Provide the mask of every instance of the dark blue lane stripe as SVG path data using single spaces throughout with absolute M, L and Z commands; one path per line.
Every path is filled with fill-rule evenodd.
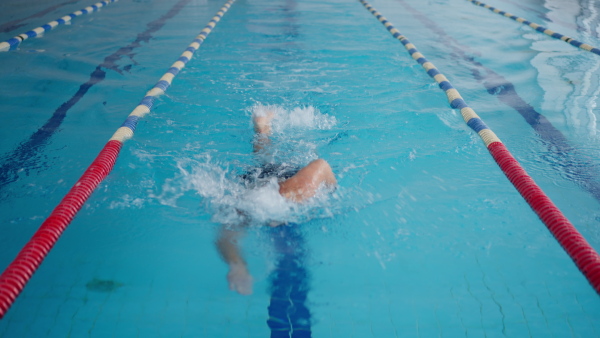
M 428 69 L 427 73 L 430 77 L 434 78 L 436 75 L 441 74 L 436 68 L 433 68 L 429 70 Z M 444 82 L 446 82 L 445 80 Z
M 159 18 L 147 24 L 147 28 L 144 32 L 139 33 L 135 41 L 124 47 L 122 47 L 114 53 L 106 57 L 103 62 L 92 72 L 88 81 L 80 86 L 77 92 L 67 101 L 57 108 L 45 124 L 41 127 L 25 141 L 19 144 L 12 152 L 0 157 L 0 190 L 10 183 L 15 182 L 18 178 L 18 173 L 23 170 L 27 175 L 30 169 L 39 168 L 39 159 L 48 142 L 61 125 L 68 111 L 83 98 L 90 88 L 104 80 L 106 73 L 103 69 L 113 70 L 121 74 L 124 72 L 118 68 L 117 62 L 124 56 L 133 57 L 135 49 L 141 47 L 142 42 L 148 43 L 154 33 L 163 27 L 167 20 L 172 18 L 182 10 L 191 0 L 180 0 L 165 14 Z M 4 197 L 0 195 L 0 201 Z
M 479 118 L 471 118 L 467 123 L 468 126 L 472 128 L 475 132 L 479 133 L 481 130 L 485 129 L 489 129 L 485 123 Z
M 442 90 L 447 91 L 449 89 L 453 89 L 454 87 L 450 84 L 451 83 L 447 81 L 443 81 L 438 84 L 438 85 Z
M 22 40 L 22 38 L 20 37 L 14 37 L 6 41 L 8 43 L 12 46 L 15 46 L 19 44 Z
M 465 101 L 461 98 L 456 98 L 458 99 L 454 99 L 450 104 L 453 109 L 462 109 L 468 107 L 468 106 Z
M 503 77 L 466 54 L 464 50 L 469 49 L 449 35 L 434 22 L 402 0 L 396 0 L 401 4 L 428 28 L 435 33 L 441 43 L 453 50 L 451 54 L 453 58 L 459 57 L 470 64 L 473 77 L 481 83 L 490 95 L 497 96 L 501 102 L 517 111 L 536 132 L 547 148 L 550 155 L 544 158 L 552 168 L 563 174 L 570 180 L 589 192 L 596 200 L 600 201 L 600 168 L 592 162 L 587 160 L 577 149 L 570 145 L 568 139 L 557 129 L 551 123 L 546 117 L 539 113 L 516 92 L 514 85 Z
M 267 230 L 271 235 L 277 257 L 275 267 L 270 276 L 270 301 L 268 309 L 269 316 L 267 323 L 271 331 L 271 337 L 285 337 L 306 338 L 311 337 L 311 312 L 307 305 L 307 296 L 310 289 L 309 282 L 309 274 L 305 267 L 305 258 L 306 254 L 305 241 L 299 229 L 300 224 L 290 224 L 276 227 Z
M 139 116 L 131 115 L 130 115 L 121 126 L 122 127 L 126 127 L 130 128 L 134 133 L 138 122 L 140 118 Z
M 143 105 L 146 106 L 150 111 L 152 107 L 155 99 L 157 97 L 153 96 L 145 96 L 141 101 L 139 104 L 139 105 Z
M 160 80 L 155 84 L 155 88 L 157 88 L 161 89 L 161 90 L 166 92 L 170 85 L 168 81 L 164 80 Z M 169 71 L 168 71 L 169 73 L 171 72 Z
M 63 6 L 73 4 L 78 2 L 80 0 L 70 0 L 47 8 L 37 13 L 24 18 L 15 20 L 1 24 L 0 27 L 0 32 L 3 33 L 9 32 L 17 29 L 21 27 L 26 25 L 28 20 L 35 18 L 41 17 Z
M 179 73 L 180 69 L 176 67 L 171 67 L 167 72 L 172 74 L 176 76 Z

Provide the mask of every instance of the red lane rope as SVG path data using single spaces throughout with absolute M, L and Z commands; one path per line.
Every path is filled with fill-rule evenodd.
M 149 112 L 156 97 L 163 94 L 170 85 L 172 80 L 181 70 L 190 59 L 235 0 L 228 0 L 187 48 L 181 56 L 161 78 L 152 89 L 148 91 L 138 106 L 134 109 L 84 173 L 34 235 L 0 277 L 0 318 L 1 320 L 33 274 L 82 206 L 102 180 L 109 174 L 115 163 L 123 143 L 133 136 L 138 120 Z
M 0 320 L 7 311 L 58 239 L 96 187 L 112 170 L 122 145 L 120 141 L 112 140 L 107 143 L 97 157 L 50 215 L 44 222 L 7 268 L 0 276 Z
M 507 177 L 542 221 L 585 276 L 596 292 L 600 294 L 600 256 L 562 213 L 542 190 L 526 172 L 508 150 L 502 142 L 493 142 L 487 147 L 490 153 Z
M 392 35 L 401 42 L 414 60 L 418 62 L 446 93 L 450 106 L 454 109 L 459 109 L 464 120 L 481 138 L 498 165 L 513 185 L 519 192 L 564 249 L 598 294 L 600 294 L 600 257 L 584 238 L 553 203 L 550 199 L 526 172 L 494 133 L 462 98 L 458 92 L 441 72 L 417 50 L 416 46 L 404 36 L 382 15 L 378 12 L 365 0 L 359 0 L 387 29 Z

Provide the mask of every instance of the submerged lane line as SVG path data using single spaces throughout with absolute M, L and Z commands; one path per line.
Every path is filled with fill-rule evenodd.
M 81 85 L 74 95 L 55 110 L 50 118 L 35 132 L 25 141 L 21 142 L 11 153 L 0 157 L 0 191 L 9 184 L 17 180 L 19 173 L 24 169 L 26 173 L 31 167 L 35 165 L 39 156 L 51 137 L 55 134 L 65 118 L 69 110 L 79 102 L 93 86 L 99 83 L 105 79 L 106 74 L 105 70 L 112 70 L 120 74 L 124 72 L 118 68 L 117 62 L 125 55 L 132 59 L 135 54 L 134 50 L 142 46 L 142 42 L 148 43 L 153 36 L 151 35 L 163 27 L 167 20 L 171 19 L 181 11 L 191 0 L 179 0 L 168 12 L 157 19 L 147 24 L 147 29 L 138 34 L 136 39 L 131 43 L 119 49 L 105 58 L 101 64 L 99 64 L 91 74 L 89 80 Z M 0 200 L 2 200 L 2 195 L 0 195 Z
M 591 52 L 595 54 L 600 55 L 600 49 L 573 39 L 567 36 L 553 31 L 536 23 L 532 22 L 520 17 L 518 17 L 512 14 L 498 9 L 486 4 L 479 1 L 473 0 L 467 0 L 475 5 L 486 8 L 493 12 L 506 17 L 530 27 L 537 31 L 570 44 L 581 49 Z
M 480 82 L 490 95 L 498 96 L 498 100 L 517 111 L 534 130 L 539 136 L 555 161 L 546 161 L 553 168 L 570 180 L 590 193 L 600 203 L 600 182 L 594 179 L 600 176 L 600 171 L 597 165 L 590 161 L 586 161 L 584 155 L 580 153 L 578 149 L 570 145 L 568 140 L 545 116 L 538 112 L 517 93 L 514 85 L 499 74 L 488 68 L 464 52 L 469 49 L 449 35 L 433 21 L 412 7 L 402 0 L 395 0 L 401 4 L 429 29 L 435 33 L 440 42 L 454 51 L 453 58 L 457 56 L 472 65 L 470 70 L 474 78 Z
M 42 26 L 38 27 L 0 43 L 0 52 L 7 51 L 14 48 L 26 39 L 38 36 L 46 32 L 51 30 L 59 25 L 68 23 L 74 18 L 81 15 L 90 13 L 94 12 L 107 5 L 118 0 L 105 0 L 95 4 L 69 14 L 48 23 Z
M 474 111 L 468 106 L 459 93 L 442 73 L 417 50 L 416 46 L 398 31 L 391 23 L 364 0 L 359 0 L 387 29 L 392 35 L 402 43 L 413 59 L 425 69 L 428 75 L 435 79 L 441 89 L 445 92 L 451 107 L 455 109 L 459 109 L 466 124 L 480 136 L 493 158 L 506 176 L 554 236 L 595 290 L 600 294 L 600 257 L 597 253 L 527 173 L 500 140 Z
M 229 8 L 235 0 L 228 0 L 182 54 L 179 58 L 145 95 L 139 104 L 129 115 L 125 121 L 109 140 L 93 162 L 39 228 L 13 261 L 0 276 L 0 319 L 4 316 L 33 274 L 80 209 L 98 185 L 111 172 L 124 142 L 133 136 L 138 121 L 151 110 L 153 103 L 158 96 L 164 94 L 171 84 L 173 79 L 185 66 Z
M 18 19 L 0 24 L 0 33 L 6 33 L 21 27 L 25 25 L 25 24 L 21 22 L 34 18 L 42 17 L 42 16 L 55 10 L 63 6 L 73 4 L 78 2 L 80 0 L 69 0 L 59 4 L 49 7 L 41 11 L 31 15 L 24 18 Z

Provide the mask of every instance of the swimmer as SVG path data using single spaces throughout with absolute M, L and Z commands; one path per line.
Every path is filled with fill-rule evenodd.
M 260 177 L 269 176 L 276 176 L 283 179 L 279 184 L 279 194 L 292 202 L 301 203 L 314 196 L 321 185 L 332 187 L 336 185 L 337 181 L 329 164 L 324 159 L 316 159 L 290 176 L 289 170 L 273 165 L 264 166 L 260 173 Z M 227 277 L 230 289 L 244 295 L 252 294 L 252 286 L 253 280 L 248 270 L 245 262 L 238 247 L 238 243 L 243 229 L 243 224 L 233 229 L 223 227 L 216 243 L 218 250 L 225 261 L 229 266 Z M 270 143 L 269 137 L 272 132 L 272 121 L 275 114 L 271 110 L 264 114 L 253 114 L 253 122 L 256 135 L 254 142 L 254 152 L 259 152 Z M 271 226 L 278 226 L 282 223 L 272 223 Z

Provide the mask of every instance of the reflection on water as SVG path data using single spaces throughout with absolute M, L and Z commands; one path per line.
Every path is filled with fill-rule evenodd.
M 586 190 L 595 198 L 600 201 L 600 183 L 597 178 L 600 177 L 600 169 L 597 164 L 587 161 L 586 155 L 580 152 L 579 148 L 572 146 L 570 141 L 561 130 L 554 126 L 545 114 L 548 114 L 545 110 L 541 113 L 537 111 L 535 107 L 526 101 L 517 90 L 514 84 L 498 73 L 471 56 L 472 52 L 461 42 L 446 33 L 443 27 L 439 25 L 422 13 L 415 9 L 403 0 L 397 0 L 420 21 L 426 24 L 427 28 L 444 38 L 440 41 L 454 52 L 457 59 L 470 69 L 472 76 L 483 85 L 488 93 L 497 97 L 498 101 L 513 109 L 522 116 L 525 120 L 539 136 L 540 142 L 556 160 L 545 161 L 566 178 L 574 182 Z M 589 128 L 596 130 L 596 117 L 591 113 L 589 119 L 585 124 Z M 548 91 L 549 96 L 555 96 L 552 91 Z M 596 57 L 591 53 L 588 57 Z M 585 67 L 590 67 L 586 62 Z M 600 64 L 599 60 L 594 62 Z M 596 84 L 595 88 L 600 88 Z M 597 94 L 591 98 L 596 98 Z
M 531 40 L 532 49 L 541 52 L 536 54 L 531 63 L 538 71 L 538 83 L 544 90 L 544 98 L 542 105 L 544 111 L 554 112 L 564 120 L 577 137 L 582 138 L 584 143 L 591 142 L 596 143 L 598 139 L 598 130 L 596 102 L 600 94 L 600 78 L 597 73 L 600 68 L 600 60 L 597 56 L 587 52 L 574 50 L 572 46 L 566 45 L 561 41 L 553 40 L 544 40 L 536 41 L 535 36 L 524 35 L 524 37 Z M 546 24 L 548 28 L 569 36 L 577 40 L 597 47 L 597 40 L 600 29 L 600 12 L 595 1 L 582 1 L 577 4 L 553 0 L 546 0 L 545 6 L 548 10 L 548 17 L 553 21 Z

